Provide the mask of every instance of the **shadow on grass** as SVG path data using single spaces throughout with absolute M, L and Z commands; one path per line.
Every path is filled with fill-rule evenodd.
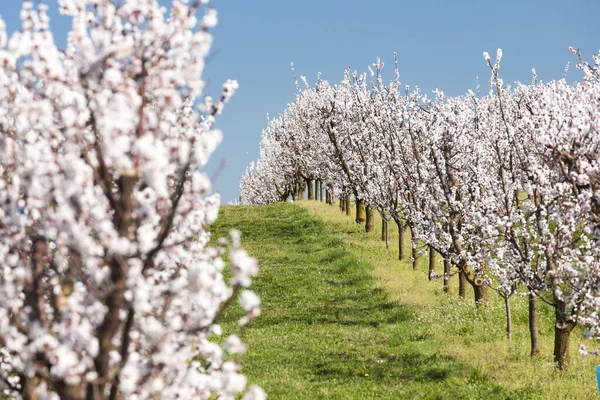
M 251 287 L 262 299 L 262 315 L 249 326 L 243 336 L 249 348 L 244 364 L 244 370 L 251 382 L 260 384 L 280 398 L 320 398 L 312 392 L 324 390 L 340 394 L 330 398 L 524 398 L 535 393 L 525 390 L 523 395 L 500 386 L 450 356 L 437 354 L 441 345 L 433 340 L 417 319 L 418 312 L 410 307 L 393 302 L 384 291 L 378 288 L 369 273 L 371 267 L 345 250 L 343 240 L 328 233 L 325 225 L 299 206 L 279 203 L 264 207 L 223 207 L 219 218 L 212 228 L 215 237 L 226 236 L 230 227 L 242 231 L 242 245 L 252 255 L 258 258 L 264 268 Z M 224 328 L 232 327 L 242 314 L 240 308 L 232 307 L 224 316 Z M 353 387 L 367 384 L 371 395 L 365 396 L 353 393 Z M 253 358 L 253 349 L 260 349 L 260 355 Z

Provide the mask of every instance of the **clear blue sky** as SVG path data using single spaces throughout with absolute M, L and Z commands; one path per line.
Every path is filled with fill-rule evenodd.
M 479 76 L 483 93 L 487 90 L 489 72 L 481 53 L 486 50 L 494 57 L 497 47 L 504 49 L 501 73 L 505 80 L 531 82 L 531 68 L 536 68 L 540 80 L 560 79 L 567 61 L 571 61 L 570 79 L 580 79 L 580 73 L 575 69 L 576 59 L 568 51 L 568 46 L 579 47 L 588 60 L 600 47 L 599 23 L 600 0 L 576 0 L 568 1 L 546 0 L 496 1 L 456 0 L 406 1 L 308 0 L 300 1 L 278 0 L 213 0 L 219 12 L 219 26 L 213 31 L 215 38 L 212 57 L 205 74 L 211 94 L 218 91 L 222 82 L 229 78 L 238 80 L 240 88 L 218 120 L 217 127 L 224 131 L 224 141 L 205 170 L 211 175 L 224 157 L 228 163 L 215 184 L 215 189 L 221 192 L 223 204 L 235 200 L 239 194 L 238 185 L 239 179 L 249 161 L 257 157 L 261 129 L 265 126 L 266 114 L 277 115 L 293 98 L 295 90 L 289 63 L 294 61 L 298 75 L 305 75 L 313 83 L 318 72 L 322 72 L 324 79 L 334 82 L 341 80 L 344 68 L 351 67 L 363 72 L 379 55 L 386 63 L 388 77 L 392 77 L 393 53 L 398 52 L 401 77 L 403 84 L 419 85 L 425 92 L 438 88 L 450 95 L 458 95 L 475 88 L 475 79 Z M 10 32 L 19 28 L 18 15 L 21 1 L 16 0 L 0 0 L 0 11 Z M 69 20 L 57 16 L 56 0 L 48 0 L 54 33 L 59 43 L 63 43 Z M 166 6 L 170 0 L 159 0 Z

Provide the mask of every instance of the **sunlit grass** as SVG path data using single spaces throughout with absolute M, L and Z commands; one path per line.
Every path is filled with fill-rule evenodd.
M 443 293 L 442 279 L 429 282 L 427 278 L 428 255 L 424 254 L 419 261 L 419 270 L 413 272 L 409 252 L 410 246 L 409 235 L 405 234 L 405 254 L 409 254 L 406 260 L 398 261 L 397 242 L 398 234 L 395 224 L 389 224 L 389 250 L 381 241 L 381 218 L 376 217 L 375 232 L 368 234 L 349 217 L 343 215 L 338 206 L 328 206 L 318 202 L 302 201 L 301 205 L 326 222 L 328 230 L 344 235 L 344 239 L 352 253 L 368 262 L 372 267 L 371 274 L 376 278 L 377 284 L 401 304 L 410 304 L 421 310 L 417 316 L 428 328 L 428 333 L 432 339 L 442 343 L 444 354 L 450 355 L 472 366 L 498 383 L 513 389 L 529 387 L 543 398 L 565 399 L 570 398 L 599 398 L 594 366 L 600 363 L 600 359 L 579 357 L 578 345 L 583 342 L 581 328 L 577 329 L 572 333 L 571 346 L 571 363 L 568 371 L 560 372 L 555 370 L 553 362 L 553 310 L 540 300 L 538 307 L 540 312 L 538 316 L 541 340 L 541 354 L 532 359 L 529 355 L 529 337 L 527 307 L 527 298 L 513 296 L 511 303 L 513 318 L 513 340 L 509 343 L 505 337 L 505 320 L 503 300 L 493 292 L 489 293 L 490 303 L 486 310 L 477 311 L 471 298 L 465 303 L 458 300 L 456 277 L 450 281 L 450 294 Z M 437 273 L 443 273 L 443 267 L 439 259 Z
M 381 220 L 377 217 L 375 233 L 368 233 L 351 218 L 341 213 L 339 207 L 313 201 L 305 201 L 295 204 L 276 204 L 265 207 L 224 207 L 217 222 L 211 229 L 216 237 L 223 236 L 233 227 L 241 230 L 243 247 L 261 261 L 261 273 L 252 286 L 263 300 L 262 315 L 242 332 L 242 336 L 249 350 L 243 361 L 244 371 L 251 383 L 260 384 L 274 399 L 366 399 L 377 398 L 400 399 L 536 399 L 594 398 L 597 391 L 592 359 L 581 359 L 576 352 L 578 331 L 574 333 L 572 348 L 572 364 L 569 371 L 557 373 L 552 364 L 552 320 L 550 310 L 541 306 L 540 324 L 542 340 L 542 355 L 532 360 L 528 355 L 528 341 L 526 299 L 515 299 L 513 307 L 514 321 L 514 339 L 510 344 L 505 340 L 503 303 L 491 292 L 489 307 L 478 311 L 470 301 L 464 304 L 457 299 L 455 280 L 451 281 L 451 294 L 444 294 L 441 279 L 429 282 L 427 278 L 427 255 L 421 256 L 418 271 L 412 271 L 408 233 L 405 245 L 406 260 L 398 261 L 396 227 L 390 223 L 388 250 L 381 240 Z M 233 309 L 225 315 L 224 331 L 235 331 L 234 322 L 240 315 L 239 310 Z

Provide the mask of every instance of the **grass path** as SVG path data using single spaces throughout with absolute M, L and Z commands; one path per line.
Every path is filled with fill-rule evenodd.
M 519 379 L 517 384 L 500 376 L 481 369 L 481 363 L 471 362 L 459 346 L 453 346 L 445 326 L 435 327 L 435 314 L 427 314 L 422 302 L 440 303 L 441 290 L 427 288 L 426 275 L 409 271 L 409 264 L 401 265 L 373 234 L 366 235 L 335 208 L 314 202 L 302 205 L 276 204 L 264 207 L 224 206 L 218 220 L 211 228 L 214 237 L 227 236 L 228 229 L 235 228 L 241 231 L 243 248 L 261 261 L 261 273 L 252 286 L 262 300 L 262 315 L 240 334 L 250 350 L 243 360 L 244 372 L 252 383 L 261 385 L 272 399 L 500 399 L 567 398 L 562 392 L 548 398 L 548 393 L 537 380 Z M 239 310 L 233 309 L 225 315 L 224 331 L 236 331 L 234 322 L 240 314 Z M 468 329 L 459 330 L 458 334 L 478 334 Z M 549 374 L 545 379 L 553 380 L 551 369 L 539 371 Z M 467 339 L 467 348 L 477 348 L 477 340 L 469 344 Z M 430 298 L 424 297 L 423 290 L 431 291 Z
M 456 301 L 455 294 L 445 295 L 440 282 L 428 282 L 426 272 L 427 257 L 422 257 L 420 271 L 413 272 L 409 260 L 399 262 L 395 253 L 397 234 L 390 228 L 390 249 L 386 249 L 375 233 L 367 234 L 336 208 L 316 202 L 301 202 L 300 205 L 276 204 L 264 207 L 225 206 L 212 229 L 215 238 L 225 236 L 232 227 L 241 230 L 243 247 L 261 262 L 261 273 L 252 286 L 263 301 L 262 315 L 240 333 L 249 350 L 243 361 L 244 371 L 251 383 L 261 385 L 273 399 L 598 399 L 593 366 L 597 360 L 580 358 L 574 353 L 570 370 L 559 374 L 554 370 L 551 357 L 552 327 L 550 310 L 542 308 L 540 315 L 543 355 L 532 359 L 527 355 L 526 302 L 517 298 L 513 304 L 514 340 L 509 345 L 504 338 L 502 305 L 493 294 L 489 307 L 483 312 L 477 312 L 473 306 Z M 241 313 L 233 308 L 224 316 L 224 332 L 239 332 L 234 323 Z M 578 337 L 574 334 L 572 350 L 576 349 Z
M 366 234 L 363 227 L 354 223 L 353 219 L 342 214 L 337 207 L 331 207 L 319 202 L 305 201 L 299 203 L 326 224 L 329 234 L 343 238 L 347 250 L 371 265 L 370 273 L 376 279 L 377 285 L 390 294 L 390 298 L 401 304 L 410 305 L 415 311 L 416 319 L 425 326 L 429 341 L 435 341 L 440 354 L 452 357 L 477 370 L 483 375 L 509 390 L 525 394 L 525 398 L 554 399 L 599 399 L 594 366 L 600 362 L 597 357 L 582 358 L 578 354 L 578 346 L 582 341 L 583 327 L 576 327 L 571 336 L 571 364 L 567 371 L 559 372 L 555 369 L 552 358 L 554 318 L 553 309 L 544 303 L 539 301 L 538 317 L 540 333 L 541 354 L 533 358 L 529 356 L 529 340 L 527 298 L 515 296 L 511 299 L 513 319 L 513 340 L 509 343 L 505 337 L 505 320 L 504 305 L 500 297 L 491 292 L 489 305 L 483 310 L 475 309 L 471 291 L 467 291 L 470 297 L 466 304 L 458 301 L 456 278 L 451 281 L 451 291 L 449 295 L 443 293 L 442 280 L 427 281 L 428 259 L 427 255 L 419 257 L 419 271 L 413 271 L 410 259 L 398 262 L 396 246 L 398 235 L 395 226 L 390 226 L 390 249 L 386 249 L 380 240 L 381 220 L 375 217 L 375 232 Z M 404 244 L 405 254 L 410 254 L 410 241 L 407 233 Z M 587 339 L 587 347 L 598 348 L 597 344 Z M 441 260 L 438 260 L 438 273 L 442 270 Z

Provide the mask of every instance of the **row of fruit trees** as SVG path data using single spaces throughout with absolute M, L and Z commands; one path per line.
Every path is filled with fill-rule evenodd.
M 538 302 L 543 301 L 553 307 L 555 318 L 554 360 L 561 369 L 567 365 L 570 333 L 577 324 L 585 325 L 591 336 L 599 329 L 600 291 L 600 56 L 594 56 L 591 64 L 584 61 L 576 50 L 570 49 L 578 57 L 584 80 L 570 85 L 565 79 L 549 82 L 538 81 L 534 70 L 531 84 L 507 83 L 500 78 L 499 70 L 502 53 L 499 49 L 494 62 L 486 52 L 484 57 L 491 70 L 489 94 L 483 95 L 469 91 L 465 96 L 449 97 L 439 90 L 428 96 L 418 89 L 401 85 L 396 62 L 395 78 L 387 84 L 382 77 L 383 62 L 378 61 L 365 73 L 346 71 L 340 84 L 333 85 L 321 80 L 311 87 L 303 77 L 304 87 L 280 115 L 270 120 L 262 135 L 259 159 L 248 167 L 240 185 L 242 203 L 264 204 L 303 196 L 305 182 L 317 182 L 318 193 L 326 187 L 328 201 L 338 197 L 348 208 L 350 195 L 356 199 L 358 221 L 366 206 L 367 229 L 372 226 L 373 210 L 378 211 L 385 222 L 393 220 L 402 232 L 407 226 L 412 234 L 412 244 L 423 243 L 441 255 L 446 265 L 445 276 L 458 273 L 461 283 L 471 287 L 478 304 L 487 302 L 489 288 L 493 289 L 505 299 L 510 319 L 509 298 L 518 293 L 528 296 L 532 354 L 539 353 L 539 339 L 536 315 Z

